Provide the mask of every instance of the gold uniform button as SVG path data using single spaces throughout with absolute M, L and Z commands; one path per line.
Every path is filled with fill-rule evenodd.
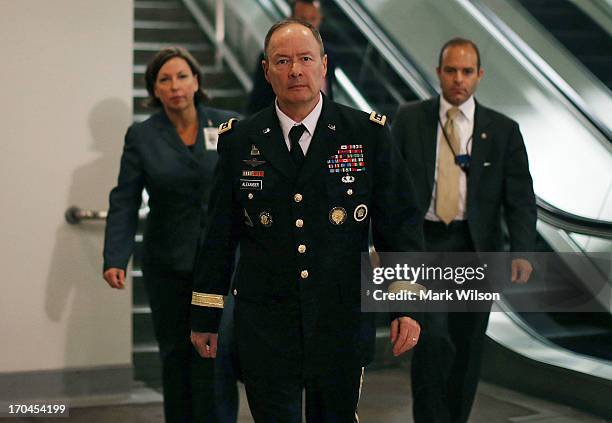
M 301 271 L 300 275 L 302 279 L 304 279 L 308 278 L 309 274 L 307 270 L 302 270 L 304 271 Z
M 347 193 L 349 196 L 353 195 L 353 190 L 349 188 L 347 191 Z
M 249 193 L 248 195 L 248 199 L 253 199 L 254 197 L 253 193 Z
M 236 296 L 238 293 L 237 289 L 234 289 L 233 291 L 233 295 Z
M 301 202 L 303 199 L 303 198 L 302 194 L 298 193 L 297 192 L 294 196 L 294 201 L 297 203 Z
M 304 221 L 301 219 L 297 219 L 295 223 L 295 226 L 299 228 L 302 228 L 304 224 Z
M 306 245 L 302 245 L 304 244 L 298 246 L 298 252 L 302 254 L 304 254 L 306 251 Z

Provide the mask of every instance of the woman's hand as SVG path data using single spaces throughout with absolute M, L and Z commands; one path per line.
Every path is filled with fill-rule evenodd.
M 123 289 L 125 286 L 125 272 L 123 269 L 115 268 L 108 268 L 103 274 L 104 278 L 111 288 L 119 289 Z

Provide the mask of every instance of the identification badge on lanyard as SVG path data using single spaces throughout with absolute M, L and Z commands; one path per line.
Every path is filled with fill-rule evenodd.
M 203 128 L 204 133 L 205 145 L 206 150 L 215 151 L 217 150 L 217 146 L 219 133 L 218 127 L 213 127 L 212 126 Z

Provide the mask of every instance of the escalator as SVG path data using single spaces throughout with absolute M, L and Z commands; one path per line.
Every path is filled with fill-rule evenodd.
M 519 0 L 522 6 L 544 27 L 612 91 L 612 39 L 608 32 L 604 29 L 579 7 L 574 2 L 567 0 Z

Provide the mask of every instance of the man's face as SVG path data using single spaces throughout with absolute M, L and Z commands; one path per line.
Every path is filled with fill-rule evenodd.
M 476 91 L 478 84 L 484 73 L 483 69 L 477 69 L 477 56 L 476 52 L 472 46 L 468 44 L 462 44 L 460 45 L 451 45 L 443 52 L 441 64 L 437 69 L 437 73 L 444 98 L 450 103 L 456 106 L 463 104 Z
M 297 1 L 293 8 L 293 18 L 307 22 L 317 29 L 319 29 L 322 19 L 322 15 L 319 6 L 314 4 Z
M 290 24 L 275 31 L 269 42 L 267 53 L 267 59 L 263 62 L 265 77 L 272 87 L 281 106 L 299 107 L 316 104 L 327 69 L 327 55 L 321 57 L 319 45 L 309 28 L 299 24 Z

